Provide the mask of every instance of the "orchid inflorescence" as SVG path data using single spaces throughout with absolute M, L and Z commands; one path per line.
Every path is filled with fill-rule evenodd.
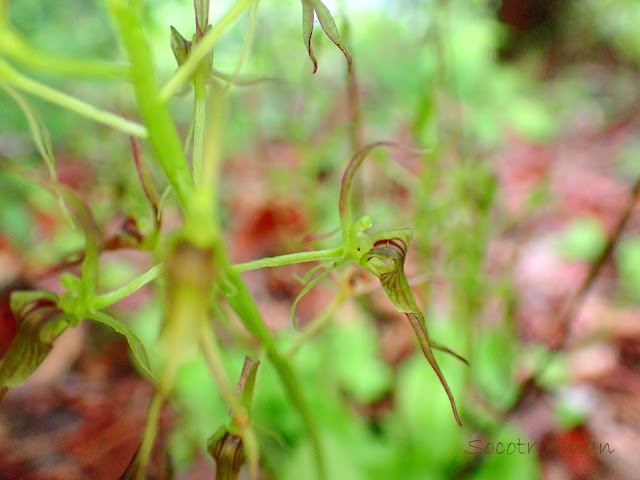
M 364 159 L 374 148 L 395 145 L 386 141 L 370 144 L 354 154 L 343 175 L 339 203 L 341 246 L 324 251 L 304 252 L 231 265 L 224 250 L 219 221 L 211 205 L 215 203 L 216 187 L 203 172 L 216 169 L 215 159 L 205 166 L 204 143 L 207 94 L 206 86 L 221 80 L 237 84 L 254 84 L 261 79 L 221 73 L 212 67 L 212 49 L 220 35 L 243 12 L 256 4 L 255 0 L 239 0 L 215 26 L 209 25 L 209 0 L 194 0 L 196 31 L 190 42 L 172 27 L 171 46 L 179 68 L 161 89 L 157 84 L 149 47 L 139 20 L 140 1 L 109 0 L 109 5 L 130 63 L 124 70 L 133 86 L 144 126 L 97 109 L 22 76 L 0 58 L 0 86 L 19 104 L 28 120 L 34 141 L 48 166 L 52 179 L 47 183 L 37 180 L 57 198 L 63 210 L 85 236 L 85 248 L 76 263 L 63 263 L 66 268 L 81 262 L 80 275 L 65 273 L 59 279 L 63 291 L 59 296 L 50 291 L 14 292 L 10 302 L 17 322 L 17 335 L 0 362 L 0 400 L 9 387 L 19 385 L 38 368 L 52 348 L 53 341 L 69 327 L 75 327 L 85 318 L 107 325 L 124 336 L 142 373 L 155 383 L 156 391 L 150 405 L 145 433 L 135 462 L 131 464 L 138 480 L 144 478 L 162 406 L 173 390 L 177 371 L 191 351 L 201 350 L 230 410 L 230 422 L 211 437 L 208 448 L 226 478 L 236 478 L 242 462 L 248 461 L 250 477 L 257 478 L 259 449 L 250 416 L 252 398 L 258 361 L 247 360 L 236 392 L 231 388 L 222 366 L 215 332 L 210 321 L 212 305 L 224 300 L 257 340 L 268 361 L 272 364 L 293 406 L 299 413 L 310 440 L 319 480 L 327 478 L 318 430 L 296 374 L 289 361 L 292 354 L 282 354 L 241 277 L 242 271 L 292 263 L 325 260 L 306 274 L 303 289 L 293 303 L 291 317 L 295 327 L 295 312 L 298 302 L 312 287 L 337 268 L 353 261 L 377 277 L 394 307 L 408 317 L 423 352 L 446 391 L 457 423 L 461 424 L 452 393 L 431 349 L 444 351 L 467 363 L 465 359 L 429 338 L 425 318 L 418 307 L 403 268 L 413 232 L 407 228 L 368 234 L 373 221 L 366 215 L 353 222 L 351 211 L 351 195 L 355 177 Z M 37 95 L 134 136 L 148 139 L 158 163 L 171 185 L 161 196 L 135 139 L 131 137 L 134 161 L 143 191 L 151 207 L 153 219 L 140 229 L 135 219 L 128 219 L 119 237 L 104 241 L 89 207 L 72 191 L 57 182 L 52 148 L 45 126 L 19 90 Z M 160 372 L 154 372 L 142 343 L 129 327 L 103 310 L 164 274 L 166 309 L 160 343 L 167 359 Z M 162 261 L 124 286 L 107 293 L 98 294 L 99 256 L 109 245 L 147 250 Z M 353 60 L 327 7 L 319 0 L 302 0 L 304 43 L 316 71 L 318 65 L 310 44 L 316 16 L 326 34 L 344 53 L 350 73 Z M 183 147 L 165 103 L 172 95 L 192 85 L 195 93 L 192 170 L 186 157 L 190 141 Z M 184 228 L 163 237 L 161 229 L 162 203 L 169 189 L 175 193 L 184 217 Z M 93 71 L 115 74 L 123 69 L 92 63 Z M 82 70 L 86 65 L 67 62 L 68 69 Z M 209 96 L 226 94 L 219 89 L 212 88 Z
M 364 147 L 353 156 L 343 175 L 339 204 L 341 227 L 343 238 L 343 253 L 339 259 L 327 262 L 311 269 L 303 281 L 306 285 L 295 300 L 292 309 L 292 321 L 295 327 L 295 308 L 300 299 L 319 281 L 340 265 L 354 261 L 374 275 L 379 279 L 381 286 L 396 309 L 407 316 L 415 333 L 423 353 L 438 377 L 450 401 L 455 419 L 461 425 L 454 398 L 449 386 L 433 354 L 432 349 L 440 350 L 450 354 L 468 364 L 466 359 L 446 347 L 435 342 L 429 338 L 425 318 L 418 307 L 404 271 L 404 265 L 408 247 L 413 235 L 411 228 L 383 231 L 372 235 L 365 233 L 372 225 L 371 217 L 365 216 L 352 223 L 351 210 L 351 194 L 356 173 L 371 150 L 381 146 L 395 146 L 389 142 L 377 142 Z M 326 267 L 322 273 L 311 279 L 311 275 L 320 267 Z

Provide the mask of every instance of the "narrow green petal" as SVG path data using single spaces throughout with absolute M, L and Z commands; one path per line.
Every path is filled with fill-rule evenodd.
M 311 41 L 315 16 L 314 9 L 310 1 L 311 0 L 302 0 L 302 21 L 303 39 L 308 52 L 309 56 L 312 61 L 314 66 L 313 73 L 316 73 L 317 69 L 317 61 L 312 49 Z
M 298 330 L 295 319 L 295 314 L 298 302 L 322 279 L 326 277 L 337 265 L 337 263 L 333 267 L 329 267 L 331 263 L 335 263 L 336 262 L 329 262 L 319 266 L 323 266 L 328 268 L 311 280 L 307 280 L 304 287 L 297 296 L 292 305 L 291 312 L 291 321 L 294 328 Z M 313 270 L 318 267 L 313 267 L 315 268 L 311 270 Z
M 348 70 L 351 74 L 352 64 L 352 58 L 346 45 L 342 40 L 334 20 L 328 8 L 319 0 L 309 0 L 315 10 L 318 19 L 325 33 L 332 41 L 343 53 L 347 60 Z
M 196 21 L 196 27 L 198 36 L 201 37 L 203 36 L 207 28 L 209 21 L 209 16 L 210 0 L 194 0 L 195 15 Z
M 125 336 L 126 339 L 138 364 L 143 371 L 149 378 L 154 379 L 154 377 L 146 350 L 140 340 L 126 324 L 102 312 L 94 312 L 87 316 L 90 319 L 111 327 L 115 331 Z
M 394 146 L 395 144 L 391 142 L 386 142 L 382 141 L 367 145 L 354 154 L 343 175 L 339 203 L 339 210 L 343 237 L 343 241 L 347 241 L 347 233 L 352 226 L 351 211 L 351 198 L 353 183 L 357 172 L 367 155 L 375 148 L 382 146 Z

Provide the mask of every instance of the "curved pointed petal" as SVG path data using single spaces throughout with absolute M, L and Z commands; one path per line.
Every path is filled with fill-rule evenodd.
M 317 61 L 312 49 L 311 43 L 311 39 L 313 31 L 313 26 L 315 18 L 315 12 L 310 0 L 302 0 L 302 21 L 303 39 L 310 58 L 313 62 L 314 68 L 312 73 L 316 73 L 317 69 Z
M 334 20 L 328 8 L 319 0 L 309 0 L 315 10 L 318 19 L 324 32 L 331 40 L 343 53 L 346 59 L 349 73 L 351 73 L 352 67 L 352 59 L 349 51 L 345 43 L 341 38 Z

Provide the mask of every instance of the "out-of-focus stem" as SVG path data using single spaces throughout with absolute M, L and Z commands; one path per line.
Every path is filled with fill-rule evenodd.
M 155 391 L 149 406 L 147 420 L 142 441 L 137 455 L 135 480 L 145 480 L 146 476 L 146 472 L 149 462 L 158 429 L 158 423 L 162 407 L 166 399 L 166 394 L 164 390 Z
M 272 267 L 296 263 L 300 263 L 341 257 L 343 253 L 344 247 L 341 246 L 331 249 L 308 252 L 303 252 L 273 257 L 268 257 L 244 263 L 231 265 L 230 269 L 235 272 L 241 272 L 268 267 Z
M 62 57 L 45 53 L 31 46 L 16 32 L 8 24 L 3 26 L 0 36 L 0 53 L 8 58 L 29 68 L 56 74 L 84 78 L 117 78 L 126 77 L 128 70 L 127 66 L 98 60 L 90 60 Z
M 127 297 L 139 289 L 159 276 L 162 271 L 163 265 L 160 264 L 153 267 L 127 284 L 119 288 L 108 293 L 97 296 L 94 300 L 93 305 L 96 310 L 100 310 Z
M 187 215 L 195 189 L 193 179 L 181 143 L 171 116 L 165 104 L 161 99 L 151 55 L 150 47 L 146 39 L 138 16 L 127 7 L 123 0 L 109 0 L 109 4 L 114 15 L 123 44 L 130 61 L 131 78 L 141 116 L 149 132 L 149 139 L 156 157 L 177 196 L 180 205 Z
M 203 65 L 201 67 L 194 80 L 194 119 L 193 142 L 193 155 L 192 168 L 194 181 L 197 186 L 200 182 L 202 170 L 204 139 L 206 115 L 206 82 L 207 74 Z
M 75 112 L 83 116 L 131 135 L 144 138 L 147 136 L 147 129 L 143 126 L 134 122 L 125 119 L 113 113 L 101 110 L 80 100 L 27 77 L 23 75 L 11 67 L 7 62 L 0 60 L 0 80 L 3 80 L 18 89 Z
M 317 427 L 311 411 L 304 397 L 300 383 L 293 369 L 287 360 L 278 350 L 274 340 L 246 286 L 238 273 L 231 270 L 226 276 L 231 290 L 226 296 L 229 303 L 249 332 L 257 338 L 275 369 L 291 402 L 298 411 L 309 437 L 314 454 L 318 480 L 327 480 L 323 451 Z
M 200 347 L 217 383 L 224 401 L 231 410 L 232 416 L 236 424 L 239 428 L 243 429 L 248 425 L 249 421 L 247 413 L 238 400 L 224 369 L 221 354 L 210 326 L 205 322 L 201 322 L 198 334 L 198 339 Z
M 290 359 L 295 355 L 303 344 L 319 332 L 323 328 L 341 303 L 345 300 L 346 296 L 345 292 L 341 291 L 334 299 L 330 305 L 318 315 L 304 331 L 299 335 L 298 335 L 294 341 L 284 354 L 285 358 Z

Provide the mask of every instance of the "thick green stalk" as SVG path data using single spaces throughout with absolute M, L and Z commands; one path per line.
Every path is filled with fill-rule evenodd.
M 323 451 L 320 442 L 318 430 L 311 411 L 304 397 L 300 384 L 294 371 L 288 361 L 278 350 L 274 340 L 247 288 L 239 274 L 230 270 L 227 275 L 230 290 L 226 296 L 228 302 L 249 332 L 256 337 L 266 352 L 268 358 L 274 366 L 286 393 L 301 417 L 308 434 L 315 457 L 315 461 L 318 480 L 327 480 Z
M 206 194 L 206 201 L 212 206 L 212 215 L 217 219 L 219 215 L 218 209 L 219 207 L 215 192 L 219 191 L 220 166 L 222 157 L 221 153 L 224 136 L 224 129 L 226 124 L 228 107 L 226 93 L 216 81 L 210 83 L 209 92 L 209 100 L 206 133 L 203 146 L 203 159 L 201 173 L 197 186 Z
M 128 56 L 131 64 L 130 70 L 131 78 L 141 116 L 148 130 L 148 136 L 156 157 L 176 194 L 179 202 L 183 210 L 188 210 L 191 198 L 194 192 L 194 184 L 180 140 L 171 116 L 165 104 L 161 100 L 150 49 L 142 28 L 139 17 L 132 12 L 122 0 L 110 0 L 109 4 L 113 13 Z

